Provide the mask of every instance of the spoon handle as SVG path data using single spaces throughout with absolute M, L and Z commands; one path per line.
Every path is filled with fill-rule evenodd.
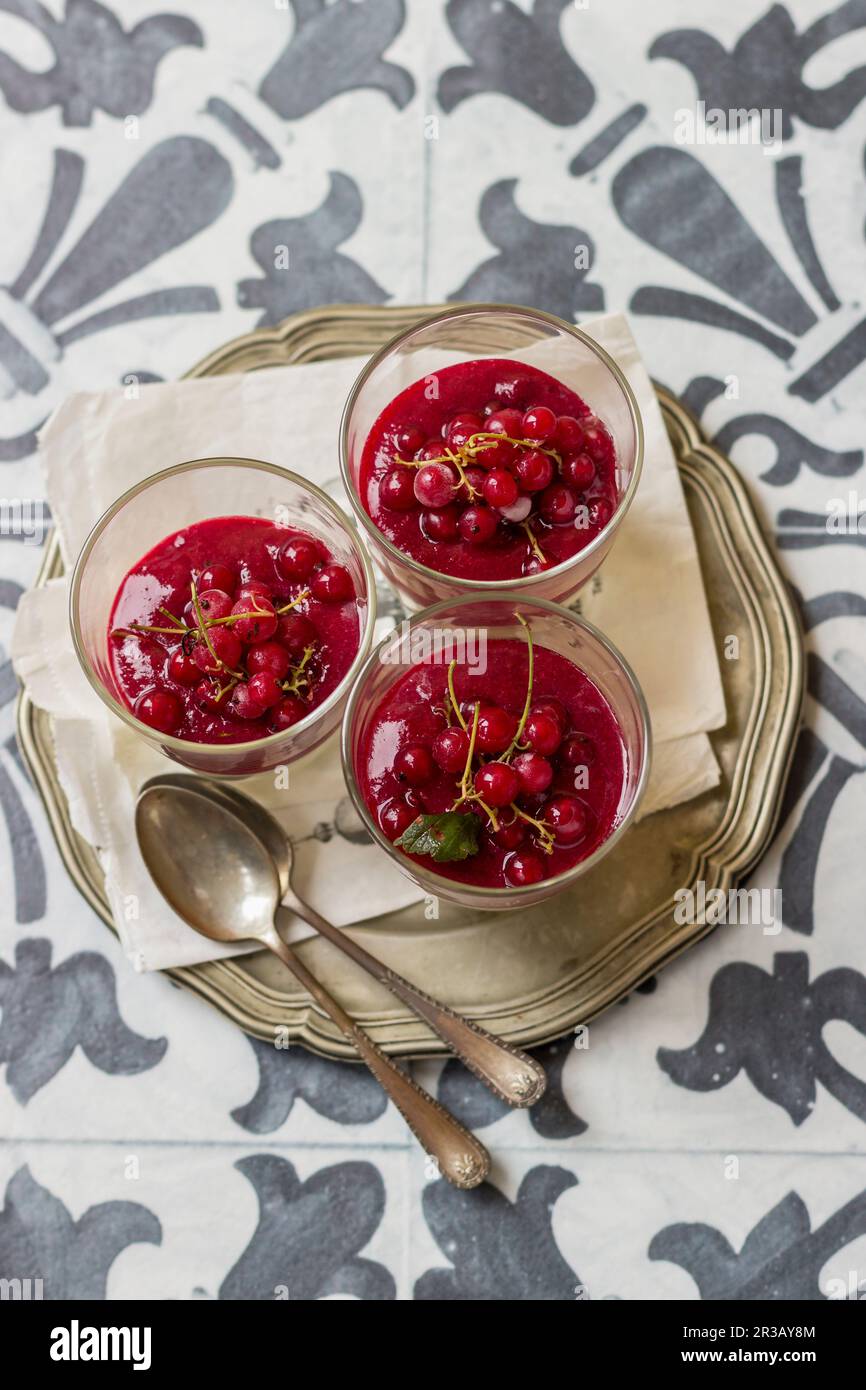
M 320 1007 L 334 1022 L 361 1057 L 398 1109 L 424 1150 L 435 1160 L 441 1175 L 458 1188 L 469 1189 L 481 1183 L 490 1171 L 490 1157 L 484 1146 L 437 1101 L 426 1092 L 384 1053 L 310 972 L 295 951 L 283 942 L 276 932 L 258 939 L 278 956 Z
M 429 1026 L 481 1081 L 501 1099 L 511 1106 L 528 1107 L 541 1098 L 546 1086 L 546 1073 L 537 1061 L 524 1052 L 500 1040 L 479 1026 L 433 998 L 381 962 L 350 937 L 318 914 L 314 909 L 291 893 L 284 899 L 284 906 L 277 909 L 276 922 L 289 923 L 292 912 L 313 927 L 386 987 L 426 1022 Z

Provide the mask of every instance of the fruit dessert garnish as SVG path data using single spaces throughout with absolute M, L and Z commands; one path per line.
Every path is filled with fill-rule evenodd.
M 350 571 L 336 563 L 324 543 L 301 531 L 258 518 L 235 516 L 203 520 L 166 537 L 130 570 L 117 592 L 109 624 L 109 654 L 119 697 L 141 721 L 160 732 L 198 743 L 235 743 L 259 739 L 290 728 L 317 707 L 341 683 L 359 648 L 361 626 Z
M 575 392 L 539 369 L 504 359 L 481 359 L 453 365 L 410 385 L 387 406 L 375 423 L 364 446 L 359 479 L 359 494 L 370 517 L 385 537 L 409 557 L 442 573 L 475 580 L 502 581 L 548 570 L 577 554 L 608 524 L 618 504 L 614 442 L 605 424 Z
M 610 834 L 616 822 L 626 771 L 624 743 L 619 725 L 606 699 L 590 678 L 567 658 L 547 648 L 534 646 L 530 625 L 518 611 L 527 641 L 495 638 L 487 643 L 485 672 L 455 660 L 416 664 L 396 681 L 373 714 L 356 770 L 363 797 L 384 834 L 408 855 L 449 878 L 486 887 L 524 887 L 557 876 L 591 854 Z

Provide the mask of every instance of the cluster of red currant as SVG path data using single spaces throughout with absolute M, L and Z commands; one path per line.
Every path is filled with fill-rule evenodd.
M 183 721 L 183 701 L 172 685 L 188 690 L 199 709 L 247 720 L 268 719 L 272 733 L 288 728 L 309 713 L 313 673 L 311 666 L 320 636 L 311 618 L 294 610 L 310 596 L 324 603 L 343 603 L 355 595 L 350 573 L 339 564 L 327 563 L 317 542 L 303 535 L 286 540 L 276 557 L 277 568 L 285 581 L 308 583 L 294 598 L 281 604 L 269 586 L 258 580 L 241 581 L 225 563 L 211 564 L 190 579 L 190 598 L 180 616 L 163 607 L 159 611 L 164 622 L 132 625 L 114 630 L 112 636 L 122 638 L 130 634 L 148 634 L 164 648 L 164 684 L 142 692 L 135 701 L 134 712 L 141 721 L 166 734 L 174 733 Z
M 492 542 L 505 525 L 523 527 L 528 543 L 527 574 L 547 566 L 536 521 L 545 526 L 583 525 L 601 528 L 612 516 L 612 506 L 604 496 L 582 501 L 601 467 L 614 465 L 614 443 L 606 427 L 592 414 L 581 419 L 556 413 L 540 404 L 523 412 L 491 402 L 482 415 L 471 411 L 459 412 L 443 425 L 441 438 L 428 440 L 420 426 L 406 425 L 394 434 L 395 461 L 381 479 L 379 494 L 383 506 L 395 511 L 420 510 L 420 527 L 429 541 L 463 541 L 473 546 Z M 587 510 L 584 518 L 577 513 L 582 504 Z
M 380 813 L 380 825 L 389 838 L 399 840 L 419 816 L 412 790 L 421 789 L 443 772 L 458 777 L 451 813 L 482 813 L 491 845 L 507 854 L 502 867 L 506 880 L 516 887 L 537 883 L 546 876 L 544 855 L 551 855 L 555 847 L 572 847 L 585 838 L 589 828 L 585 805 L 568 788 L 575 789 L 577 769 L 588 769 L 596 754 L 592 740 L 574 729 L 565 705 L 553 696 L 533 700 L 532 639 L 527 626 L 530 660 L 530 673 L 525 705 L 520 717 L 500 705 L 458 703 L 453 689 L 454 662 L 449 667 L 447 701 L 443 714 L 447 722 L 428 746 L 418 743 L 399 748 L 392 769 L 409 790 L 405 797 L 390 800 Z

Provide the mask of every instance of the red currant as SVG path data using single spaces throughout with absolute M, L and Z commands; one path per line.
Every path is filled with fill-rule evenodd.
M 411 745 L 400 750 L 395 758 L 393 769 L 398 778 L 413 787 L 421 786 L 430 781 L 436 772 L 433 758 L 428 748 L 422 745 Z
M 458 526 L 460 533 L 464 540 L 471 544 L 482 544 L 491 540 L 496 531 L 498 523 L 496 516 L 488 507 L 472 504 L 463 510 L 458 520 Z
M 553 753 L 558 747 L 562 739 L 562 730 L 558 722 L 549 715 L 542 713 L 534 714 L 530 713 L 525 724 L 523 734 L 524 739 L 535 752 L 545 755 Z
M 153 689 L 141 693 L 136 700 L 133 707 L 135 714 L 140 721 L 161 733 L 172 734 L 177 730 L 182 718 L 182 707 L 178 696 L 168 690 Z
M 464 447 L 472 435 L 478 432 L 483 428 L 480 416 L 473 412 L 463 412 L 453 417 L 448 426 L 445 436 L 447 444 L 454 450 Z
M 310 585 L 313 597 L 324 603 L 342 603 L 354 597 L 354 587 L 350 573 L 345 567 L 337 564 L 328 564 L 314 575 Z
M 270 587 L 262 581 L 252 579 L 243 582 L 236 592 L 235 599 L 238 599 L 258 595 L 268 600 L 272 600 L 272 592 Z
M 251 646 L 246 653 L 246 668 L 251 675 L 261 671 L 269 672 L 278 680 L 283 680 L 287 676 L 291 663 L 290 654 L 286 647 L 276 641 L 273 640 Z
M 414 489 L 414 470 L 406 466 L 398 465 L 386 471 L 379 485 L 379 497 L 383 506 L 392 511 L 408 511 L 414 509 L 417 504 Z
M 492 508 L 509 508 L 518 500 L 518 487 L 513 475 L 503 468 L 494 468 L 486 476 L 483 486 L 483 494 L 485 502 Z
M 465 766 L 470 744 L 469 735 L 461 728 L 455 726 L 439 731 L 432 742 L 432 752 L 434 760 L 442 770 L 451 773 L 462 772 Z
M 481 752 L 488 754 L 498 754 L 504 752 L 514 737 L 518 722 L 517 717 L 501 707 L 487 706 L 480 711 L 476 738 L 476 748 Z
M 575 511 L 576 501 L 574 493 L 567 486 L 553 483 L 540 496 L 539 509 L 542 517 L 551 525 L 566 525 L 572 522 Z
M 434 461 L 443 459 L 444 447 L 442 439 L 430 439 L 418 453 L 417 457 L 421 460 Z
M 563 415 L 558 418 L 553 441 L 555 447 L 562 453 L 569 453 L 578 451 L 582 448 L 584 436 L 583 429 L 578 420 L 572 416 Z
M 284 646 L 292 657 L 301 657 L 306 648 L 315 645 L 318 636 L 316 627 L 310 619 L 303 614 L 293 611 L 280 617 L 275 636 L 277 641 Z
M 420 523 L 422 532 L 427 539 L 434 542 L 449 542 L 455 540 L 459 537 L 457 508 L 453 504 L 438 510 L 425 511 L 421 514 Z
M 168 670 L 169 677 L 183 686 L 192 686 L 201 679 L 201 670 L 191 656 L 185 653 L 181 644 L 174 650 L 169 661 Z
M 516 771 L 508 764 L 500 762 L 491 762 L 479 768 L 474 777 L 474 789 L 483 801 L 493 808 L 500 808 L 511 803 L 520 791 L 520 779 Z
M 553 464 L 549 456 L 537 450 L 529 450 L 522 453 L 518 458 L 515 465 L 515 472 L 520 485 L 523 491 L 531 493 L 541 491 L 549 485 L 553 477 Z
M 237 580 L 235 574 L 224 564 L 218 562 L 208 566 L 199 573 L 196 580 L 197 587 L 200 592 L 213 589 L 222 591 L 231 595 L 235 589 Z
M 308 713 L 308 709 L 300 699 L 294 696 L 285 696 L 280 701 L 270 712 L 270 726 L 274 732 L 284 731 L 300 721 Z
M 599 463 L 612 463 L 614 458 L 614 447 L 612 438 L 605 427 L 600 421 L 594 419 L 585 423 L 583 427 L 585 449 L 593 460 Z
M 246 720 L 252 720 L 261 717 L 265 712 L 266 707 L 257 697 L 249 682 L 242 682 L 235 686 L 228 697 L 227 708 L 228 712 L 235 717 Z
M 594 481 L 596 473 L 595 464 L 587 453 L 573 453 L 565 456 L 562 461 L 560 471 L 563 481 L 580 491 L 585 491 Z
M 567 767 L 587 766 L 595 760 L 595 746 L 592 740 L 585 735 L 578 733 L 573 733 L 565 739 L 559 750 L 559 758 Z
M 414 496 L 423 507 L 434 509 L 447 506 L 454 498 L 458 485 L 457 476 L 451 466 L 445 463 L 427 463 L 417 470 L 414 481 Z
M 241 656 L 242 644 L 240 639 L 229 626 L 209 628 L 207 633 L 208 641 L 201 638 L 194 643 L 191 654 L 192 659 L 201 672 L 208 674 L 219 674 L 227 668 L 236 668 Z
M 512 408 L 504 408 L 494 412 L 487 418 L 486 425 L 487 430 L 495 433 L 509 436 L 513 438 L 522 438 L 523 415 L 520 411 Z
M 522 419 L 521 436 L 540 442 L 545 442 L 552 436 L 557 425 L 557 418 L 552 410 L 544 406 L 532 406 L 524 414 Z
M 471 465 L 464 469 L 464 480 L 461 480 L 456 497 L 463 501 L 470 501 L 473 495 L 477 496 L 482 493 L 485 479 L 487 475 L 485 469 Z
M 322 559 L 321 551 L 315 542 L 304 536 L 295 536 L 286 541 L 278 552 L 276 559 L 277 567 L 285 579 L 302 581 L 308 579 Z
M 213 588 L 200 592 L 198 596 L 199 605 L 205 618 L 212 621 L 228 616 L 231 612 L 233 601 L 230 595 L 221 589 Z
M 505 408 L 494 412 L 484 422 L 485 431 L 510 438 L 490 442 L 478 456 L 478 460 L 488 467 L 507 465 L 515 458 L 518 446 L 510 441 L 521 438 L 522 415 L 520 411 Z
M 278 680 L 272 671 L 265 669 L 261 669 L 251 676 L 247 684 L 250 697 L 263 709 L 268 709 L 279 703 L 283 696 Z
M 505 822 L 500 820 L 499 829 L 490 833 L 490 838 L 497 847 L 504 850 L 515 850 L 526 838 L 527 827 L 525 822 L 515 815 L 511 821 Z
M 589 520 L 592 525 L 602 528 L 607 525 L 613 514 L 613 509 L 609 501 L 604 498 L 596 498 L 589 505 Z
M 540 882 L 544 877 L 544 867 L 539 856 L 531 851 L 523 851 L 512 855 L 505 865 L 505 874 L 511 884 L 518 887 L 531 885 Z
M 519 778 L 521 793 L 529 795 L 537 795 L 547 790 L 553 778 L 553 768 L 546 758 L 534 753 L 520 753 L 514 760 L 513 767 Z
M 570 716 L 564 704 L 555 697 L 546 697 L 534 702 L 530 709 L 530 714 L 545 714 L 558 723 L 562 734 L 566 731 L 570 724 Z
M 394 435 L 394 444 L 400 456 L 404 458 L 411 459 L 425 445 L 426 437 L 422 429 L 418 426 L 409 424 L 398 429 Z
M 277 627 L 277 618 L 273 603 L 261 594 L 253 593 L 239 599 L 233 606 L 231 611 L 233 615 L 240 615 L 232 626 L 240 641 L 246 644 L 261 642 L 267 640 L 274 635 Z
M 379 809 L 379 823 L 384 833 L 392 840 L 399 838 L 417 818 L 415 810 L 404 801 L 400 799 L 393 799 Z
M 194 697 L 200 709 L 215 712 L 221 712 L 226 708 L 227 698 L 223 691 L 223 686 L 218 678 L 209 677 L 200 680 L 193 692 Z
M 553 796 L 544 807 L 544 820 L 552 828 L 556 842 L 562 844 L 572 844 L 584 837 L 587 826 L 586 812 L 582 803 L 574 797 L 564 794 Z

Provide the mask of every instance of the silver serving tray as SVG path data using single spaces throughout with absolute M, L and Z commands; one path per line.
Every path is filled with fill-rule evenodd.
M 363 944 L 425 989 L 514 1043 L 534 1045 L 562 1036 L 615 1002 L 710 930 L 707 926 L 674 922 L 674 893 L 704 880 L 707 889 L 732 889 L 758 862 L 773 834 L 800 718 L 805 663 L 797 611 L 759 526 L 745 486 L 731 463 L 702 439 L 696 421 L 672 395 L 658 387 L 658 397 L 678 463 L 697 540 L 718 648 L 731 633 L 739 638 L 739 660 L 721 662 L 728 714 L 726 726 L 710 736 L 723 773 L 719 787 L 678 807 L 655 813 L 638 824 L 597 868 L 570 891 L 524 913 L 477 914 L 443 903 L 438 921 L 427 921 L 418 905 L 364 923 Z M 275 1027 L 288 1028 L 290 1038 L 325 1056 L 346 1059 L 353 1055 L 330 1021 L 318 1012 L 270 953 L 262 952 L 232 960 L 167 971 L 172 979 L 201 995 L 253 1036 L 272 1041 Z M 243 335 L 211 354 L 187 375 L 199 377 L 371 352 L 432 310 L 428 307 L 330 306 L 294 315 L 279 326 Z M 18 698 L 17 725 L 21 750 L 43 800 L 64 865 L 76 885 L 106 926 L 113 927 L 98 856 L 72 826 L 54 761 L 51 719 L 33 705 L 25 689 Z M 445 1050 L 419 1020 L 324 941 L 316 938 L 299 947 L 308 965 L 389 1054 L 430 1057 Z M 49 539 L 37 584 L 63 573 L 58 543 Z

